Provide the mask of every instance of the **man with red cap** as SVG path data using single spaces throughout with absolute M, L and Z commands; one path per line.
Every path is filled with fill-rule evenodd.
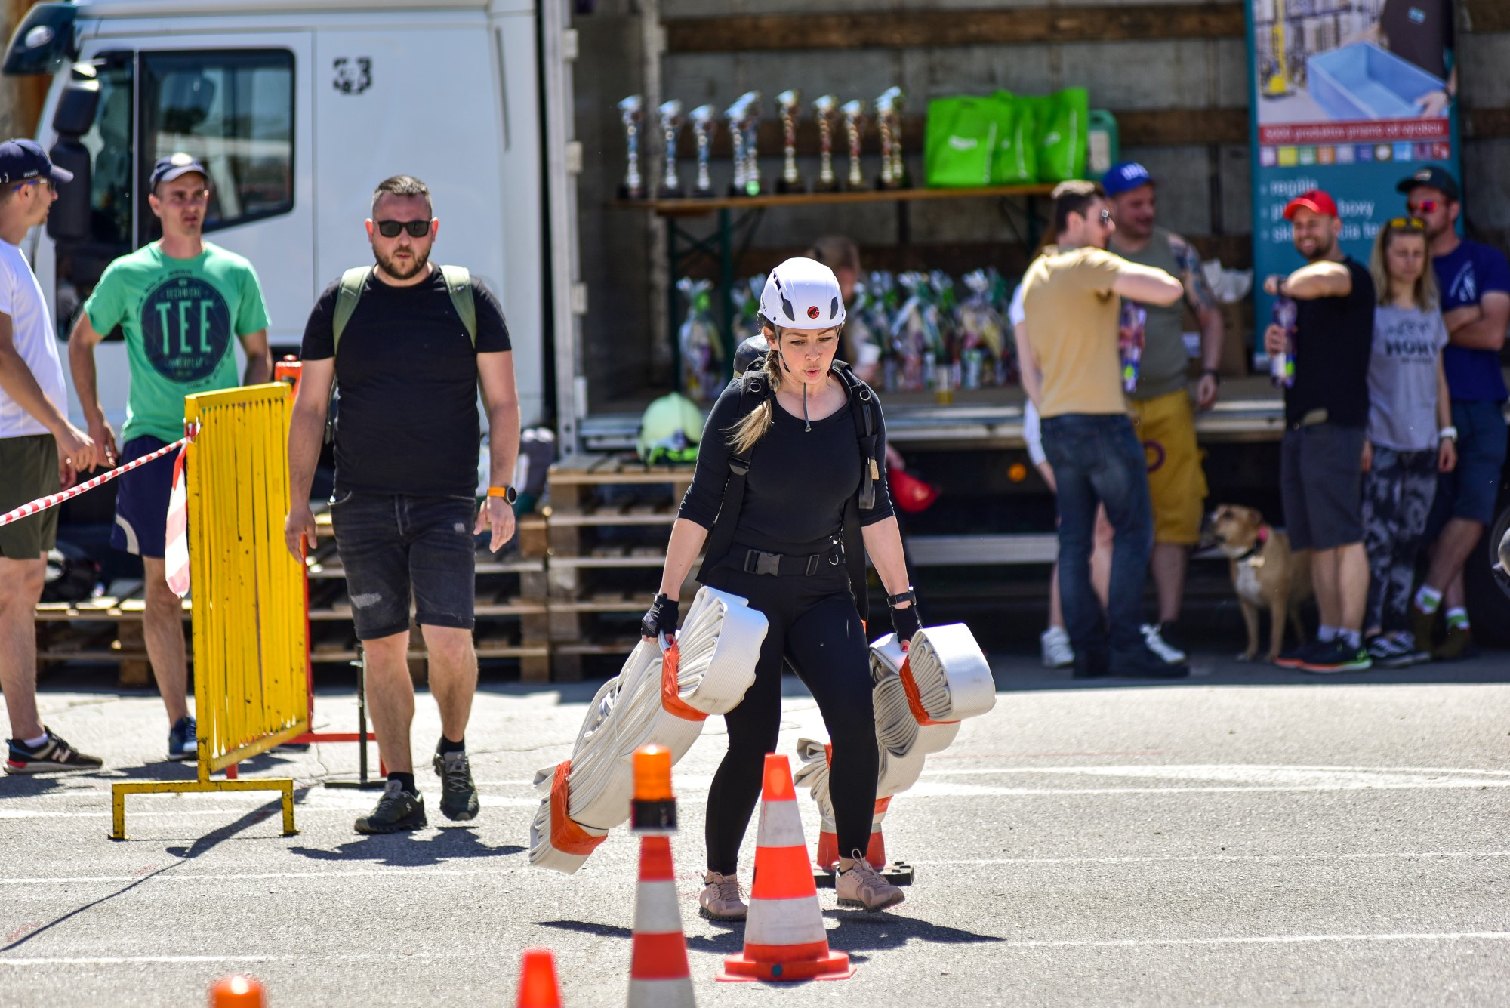
M 1294 383 L 1285 391 L 1285 431 L 1281 451 L 1281 495 L 1292 548 L 1311 551 L 1311 570 L 1322 624 L 1315 641 L 1281 654 L 1278 664 L 1314 672 L 1362 671 L 1371 667 L 1371 659 L 1361 643 L 1361 630 L 1369 582 L 1367 557 L 1362 540 L 1361 487 L 1364 438 L 1369 411 L 1368 376 L 1376 296 L 1368 267 L 1345 255 L 1339 245 L 1341 226 L 1335 201 L 1324 191 L 1310 190 L 1292 199 L 1283 213 L 1291 223 L 1294 245 L 1308 263 L 1290 274 L 1267 277 L 1263 289 L 1272 296 L 1293 298 L 1297 307 L 1293 338 L 1279 325 L 1269 325 L 1264 336 L 1268 353 L 1292 352 L 1295 366 Z

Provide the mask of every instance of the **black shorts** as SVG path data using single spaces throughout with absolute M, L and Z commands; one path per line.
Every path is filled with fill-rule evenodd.
M 470 497 L 426 497 L 348 492 L 332 500 L 331 510 L 334 535 L 345 572 L 357 637 L 365 641 L 407 632 L 412 598 L 418 624 L 469 629 L 474 627 L 475 557 L 473 534 L 476 502 Z
M 1286 431 L 1281 448 L 1281 493 L 1287 530 L 1292 548 L 1300 550 L 1325 550 L 1362 542 L 1362 449 L 1365 433 L 1363 428 L 1321 423 Z

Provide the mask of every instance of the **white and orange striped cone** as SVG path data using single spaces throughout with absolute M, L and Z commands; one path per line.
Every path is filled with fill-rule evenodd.
M 627 1008 L 693 1008 L 695 1001 L 688 961 L 687 946 L 675 885 L 669 836 L 642 836 L 641 841 L 639 877 L 634 919 L 633 946 Z
M 847 955 L 830 951 L 811 871 L 788 758 L 779 754 L 766 755 L 763 794 L 753 879 L 746 922 L 743 954 L 726 957 L 718 980 L 759 980 L 792 981 L 815 979 L 845 979 L 855 974 Z

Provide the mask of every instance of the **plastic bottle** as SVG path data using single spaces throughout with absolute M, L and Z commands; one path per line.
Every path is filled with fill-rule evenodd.
M 1272 323 L 1285 331 L 1286 349 L 1270 355 L 1269 363 L 1271 379 L 1276 386 L 1288 388 L 1293 385 L 1295 374 L 1295 366 L 1293 353 L 1297 308 L 1295 301 L 1289 297 L 1281 295 L 1274 298 L 1272 309 Z
M 1091 178 L 1098 178 L 1111 168 L 1119 159 L 1119 144 L 1117 123 L 1112 113 L 1104 109 L 1092 109 L 1089 114 L 1088 125 L 1087 170 Z
M 1124 391 L 1131 392 L 1135 390 L 1139 375 L 1142 351 L 1144 346 L 1146 318 L 1146 309 L 1134 302 L 1124 299 L 1121 304 L 1119 327 L 1119 354 Z

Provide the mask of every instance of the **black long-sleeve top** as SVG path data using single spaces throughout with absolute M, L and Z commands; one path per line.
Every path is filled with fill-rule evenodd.
M 824 552 L 842 531 L 843 511 L 848 499 L 857 492 L 862 471 L 858 432 L 850 404 L 806 428 L 803 421 L 773 401 L 773 423 L 753 449 L 734 543 L 743 547 L 797 556 Z M 737 379 L 726 388 L 712 408 L 702 436 L 693 480 L 680 506 L 679 516 L 711 530 L 718 516 L 729 474 L 730 430 L 741 418 L 742 385 Z M 862 527 L 894 515 L 885 477 L 885 428 L 877 399 L 875 457 L 882 479 L 878 482 L 874 506 L 859 513 Z

